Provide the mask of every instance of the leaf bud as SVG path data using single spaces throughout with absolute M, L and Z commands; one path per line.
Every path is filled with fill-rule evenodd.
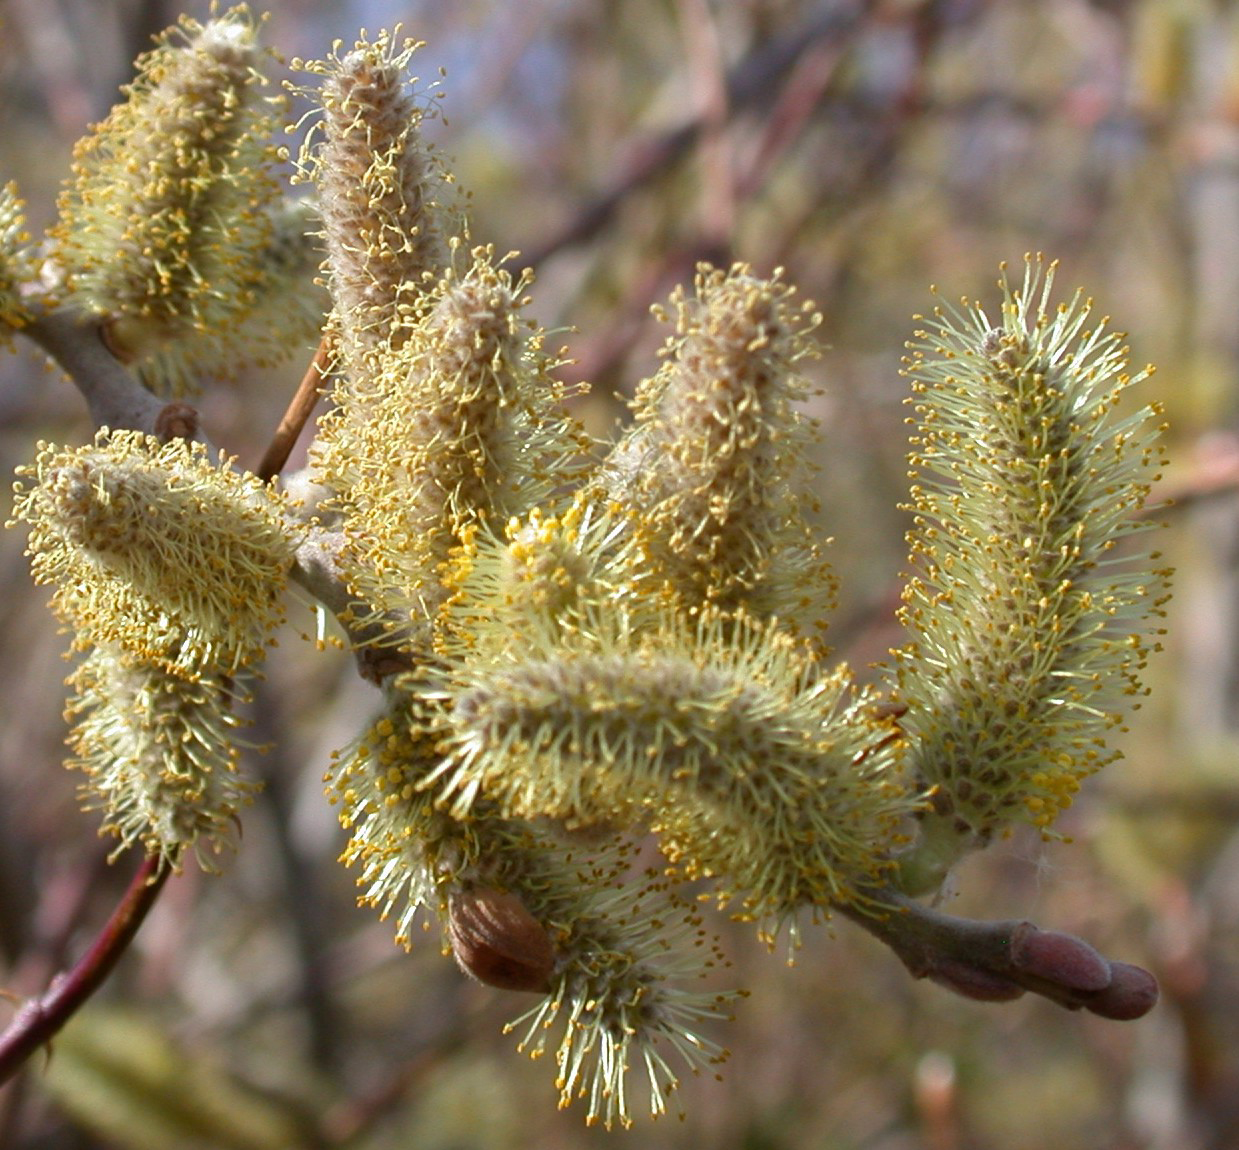
M 990 1002 L 1009 1001 L 1019 998 L 1024 994 L 1024 989 L 1014 982 L 997 973 L 954 959 L 938 960 L 926 977 L 959 995 L 978 1001 Z

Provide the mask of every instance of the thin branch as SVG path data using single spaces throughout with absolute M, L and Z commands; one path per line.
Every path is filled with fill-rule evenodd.
M 101 851 L 88 863 L 56 868 L 43 879 L 35 912 L 29 925 L 30 939 L 13 974 L 13 986 L 21 988 L 44 987 L 67 959 L 72 939 L 79 929 L 86 908 L 101 876 L 107 869 L 105 854 Z M 19 1079 L 7 1089 L 0 1091 L 0 1146 L 15 1145 L 22 1118 L 25 1096 L 24 1079 Z
M 255 473 L 266 482 L 280 473 L 287 461 L 294 445 L 310 416 L 319 397 L 319 388 L 328 371 L 331 357 L 330 338 L 325 332 L 312 359 Z
M 343 1047 L 339 1000 L 334 996 L 328 983 L 326 956 L 331 935 L 325 891 L 312 859 L 295 834 L 298 765 L 290 761 L 287 701 L 266 679 L 259 678 L 254 684 L 254 732 L 257 741 L 268 748 L 263 760 L 263 784 L 259 800 L 270 807 L 277 865 L 275 879 L 282 887 L 280 903 L 285 907 L 295 959 L 291 990 L 306 1021 L 307 1052 L 316 1068 L 328 1074 L 341 1072 Z
M 170 865 L 159 856 L 147 856 L 131 881 L 121 901 L 88 950 L 70 970 L 54 979 L 46 993 L 26 1002 L 0 1037 L 0 1083 L 8 1081 L 38 1048 L 48 1043 L 104 982 L 128 947 L 157 898 L 171 870 Z
M 709 247 L 724 253 L 729 250 L 729 241 L 735 231 L 736 200 L 735 167 L 732 142 L 726 130 L 728 121 L 727 92 L 723 49 L 716 20 L 705 0 L 678 0 L 678 20 L 687 61 L 689 78 L 698 102 L 701 127 L 699 142 L 700 179 L 699 188 L 701 231 Z
M 1186 473 L 1164 481 L 1156 487 L 1142 514 L 1146 518 L 1155 518 L 1221 497 L 1235 494 L 1239 489 L 1239 436 L 1223 432 L 1211 432 L 1196 444 L 1193 463 Z
M 761 136 L 737 182 L 736 195 L 746 199 L 755 195 L 773 170 L 778 159 L 789 151 L 805 133 L 847 53 L 847 43 L 838 39 L 826 39 L 806 51 L 795 64 L 769 114 L 761 126 Z

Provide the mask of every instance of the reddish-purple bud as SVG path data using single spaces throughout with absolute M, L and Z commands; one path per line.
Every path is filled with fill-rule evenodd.
M 1021 923 L 1013 933 L 1010 946 L 1010 959 L 1014 969 L 1074 991 L 1099 992 L 1110 986 L 1112 977 L 1111 964 L 1089 944 L 1078 938 L 1061 932 L 1044 931 L 1029 923 Z
M 935 960 L 934 968 L 925 975 L 931 980 L 962 996 L 981 1001 L 1008 1001 L 1016 999 L 1024 993 L 1024 989 L 1004 976 L 954 959 Z
M 1085 1008 L 1099 1016 L 1114 1020 L 1132 1020 L 1145 1016 L 1156 1004 L 1159 997 L 1159 989 L 1155 977 L 1149 972 L 1139 967 L 1121 962 L 1111 962 L 1111 983 L 1097 995 L 1089 997 L 1084 1003 Z

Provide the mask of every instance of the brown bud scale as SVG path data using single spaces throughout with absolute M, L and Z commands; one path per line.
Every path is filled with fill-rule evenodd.
M 448 936 L 457 962 L 465 973 L 479 982 L 502 989 L 548 993 L 555 966 L 555 953 L 549 935 L 516 894 L 487 887 L 472 887 L 455 892 L 449 899 Z

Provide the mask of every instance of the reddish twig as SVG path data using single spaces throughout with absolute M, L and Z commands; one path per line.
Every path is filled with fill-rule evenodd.
M 1042 930 L 1026 920 L 983 922 L 945 914 L 893 891 L 876 892 L 874 900 L 889 911 L 842 909 L 852 919 L 892 949 L 915 978 L 928 978 L 963 996 L 984 1001 L 1007 1001 L 1032 991 L 1069 1009 L 1084 1009 L 1112 1020 L 1138 1019 L 1152 1009 L 1158 998 L 1158 985 L 1151 973 L 1130 964 L 1109 960 L 1084 941 L 1065 933 Z
M 13 984 L 17 987 L 43 987 L 66 960 L 71 940 L 79 927 L 101 872 L 107 869 L 103 852 L 88 864 L 52 870 L 41 883 L 39 899 L 29 930 L 30 937 L 14 973 Z M 21 1079 L 0 1093 L 0 1146 L 15 1145 L 25 1100 L 23 1083 Z
M 1232 495 L 1239 491 L 1239 437 L 1223 432 L 1211 432 L 1196 444 L 1192 464 L 1187 474 L 1159 483 L 1142 514 L 1142 518 L 1159 518 L 1169 511 L 1178 511 L 1220 497 Z
M 311 414 L 319 396 L 319 388 L 328 371 L 331 355 L 329 335 L 324 334 L 317 349 L 290 402 L 255 473 L 266 482 L 280 473 L 288 459 L 294 445 Z
M 88 950 L 69 971 L 56 977 L 45 993 L 26 1002 L 0 1037 L 0 1083 L 8 1081 L 38 1048 L 48 1043 L 104 982 L 128 947 L 158 896 L 171 870 L 170 865 L 158 856 L 147 856 L 131 881 L 121 901 Z

